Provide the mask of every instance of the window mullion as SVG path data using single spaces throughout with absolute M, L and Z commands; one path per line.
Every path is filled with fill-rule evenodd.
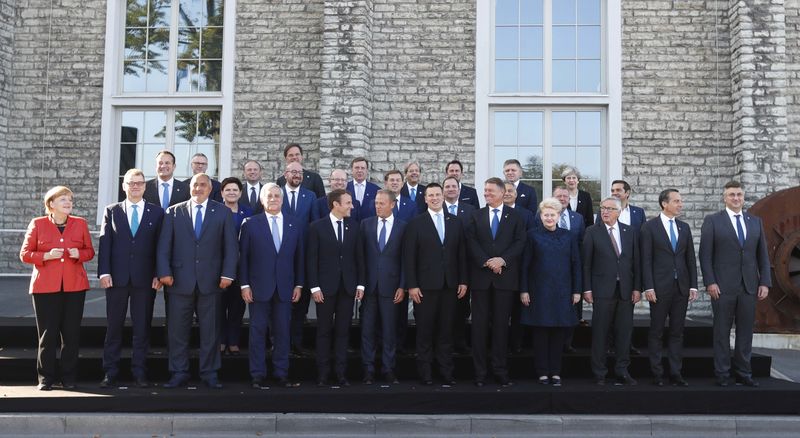
M 169 77 L 168 82 L 169 89 L 166 91 L 170 95 L 174 95 L 177 88 L 177 58 L 179 35 L 179 25 L 180 2 L 179 0 L 172 0 L 171 6 L 170 33 L 169 51 L 168 58 L 169 59 L 168 72 Z
M 543 149 L 542 153 L 543 169 L 542 175 L 543 181 L 543 189 L 542 198 L 547 198 L 549 193 L 552 193 L 552 139 L 551 127 L 552 125 L 552 109 L 545 109 L 543 112 L 543 124 L 542 128 L 543 136 Z
M 543 86 L 544 94 L 548 95 L 552 93 L 552 29 L 552 0 L 545 0 L 543 3 L 543 55 L 543 76 L 544 82 Z

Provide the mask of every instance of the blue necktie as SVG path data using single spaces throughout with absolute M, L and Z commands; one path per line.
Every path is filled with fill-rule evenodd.
M 674 228 L 674 220 L 670 219 L 669 221 L 670 225 L 670 240 L 673 251 L 674 253 L 677 249 L 677 237 Z
M 494 209 L 492 210 L 494 214 L 491 224 L 491 230 L 493 239 L 495 238 L 499 228 L 499 219 L 498 215 L 499 209 Z
M 292 213 L 296 213 L 296 192 L 293 190 L 292 189 L 291 194 L 290 206 Z
M 255 209 L 256 207 L 257 200 L 257 196 L 255 187 L 251 187 L 251 191 L 249 199 L 250 204 L 251 208 Z
M 455 205 L 451 205 L 450 207 L 449 205 L 449 210 L 450 214 L 455 215 L 457 215 L 457 206 Z
M 567 220 L 566 221 L 567 215 L 566 210 L 561 216 L 558 227 L 567 230 L 569 230 L 569 226 Z
M 271 216 L 272 222 L 271 232 L 276 252 L 280 252 L 279 251 L 281 244 L 281 240 L 277 220 L 277 216 Z
M 416 199 L 416 188 L 411 188 L 410 191 L 410 197 L 412 201 L 415 201 Z
M 382 227 L 380 231 L 378 241 L 379 249 L 382 253 L 386 245 L 386 219 L 382 219 Z
M 162 204 L 161 202 L 162 209 L 166 211 L 170 204 L 169 201 L 170 201 L 169 184 L 167 183 L 162 183 L 163 188 L 162 199 Z
M 203 206 L 202 205 L 198 205 L 196 206 L 197 212 L 195 219 L 195 226 L 194 224 L 196 239 L 199 241 L 200 237 L 202 229 L 202 220 L 203 222 L 202 210 Z
M 436 216 L 436 226 L 439 237 L 442 244 L 444 243 L 444 227 L 441 213 L 437 213 Z
M 130 226 L 133 237 L 134 236 L 136 235 L 139 225 L 140 225 L 138 211 L 138 206 L 134 204 L 130 205 L 133 209 L 131 217 L 131 226 Z
M 737 223 L 737 233 L 739 242 L 741 247 L 744 247 L 745 243 L 745 239 L 744 230 L 741 221 L 741 215 L 737 214 L 738 215 L 735 215 Z
M 340 244 L 343 243 L 343 234 L 342 221 L 338 219 L 337 224 L 338 236 L 337 238 Z

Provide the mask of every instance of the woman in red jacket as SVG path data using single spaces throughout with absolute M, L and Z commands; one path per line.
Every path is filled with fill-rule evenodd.
M 84 306 L 85 292 L 89 287 L 88 278 L 83 263 L 94 258 L 94 252 L 87 224 L 84 219 L 71 216 L 73 193 L 68 187 L 56 186 L 49 190 L 44 197 L 46 216 L 35 218 L 29 224 L 20 253 L 21 261 L 34 265 L 29 292 L 32 296 L 38 336 L 37 370 L 40 390 L 50 391 L 56 380 L 56 357 L 59 344 L 61 348 L 60 377 L 64 389 L 74 389 L 76 380 L 79 343 L 79 335 Z

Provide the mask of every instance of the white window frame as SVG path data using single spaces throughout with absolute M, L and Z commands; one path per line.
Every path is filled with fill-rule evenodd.
M 604 60 L 601 66 L 605 93 L 597 94 L 575 93 L 494 93 L 494 0 L 476 1 L 476 59 L 475 170 L 475 183 L 479 188 L 489 176 L 500 176 L 491 174 L 494 167 L 492 149 L 493 139 L 491 130 L 493 114 L 496 110 L 536 111 L 544 109 L 562 110 L 603 109 L 605 127 L 603 180 L 601 184 L 602 194 L 609 193 L 611 181 L 622 177 L 622 118 L 621 111 L 622 89 L 622 73 L 621 66 L 622 44 L 621 0 L 605 0 L 603 27 L 604 44 L 601 48 Z M 544 90 L 550 90 L 552 81 L 550 67 L 551 33 L 546 27 L 544 34 Z M 549 9 L 545 1 L 545 27 L 551 20 Z M 545 177 L 550 171 L 551 163 L 545 160 Z M 545 192 L 553 179 L 544 178 Z
M 109 0 L 107 4 L 102 114 L 97 213 L 96 223 L 101 224 L 105 206 L 117 201 L 120 146 L 121 112 L 125 110 L 220 110 L 220 145 L 218 167 L 220 179 L 230 175 L 233 132 L 235 57 L 235 22 L 236 0 L 224 0 L 222 82 L 220 92 L 186 93 L 122 93 L 124 40 L 126 0 Z M 171 47 L 169 72 L 174 72 L 175 49 L 177 38 L 177 26 L 173 26 L 170 37 Z M 174 90 L 174 74 L 169 74 L 170 90 Z M 173 140 L 168 137 L 166 145 L 171 145 Z M 172 14 L 173 24 L 176 14 Z

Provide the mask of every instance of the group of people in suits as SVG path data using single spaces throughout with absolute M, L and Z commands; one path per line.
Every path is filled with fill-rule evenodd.
M 146 360 L 156 291 L 163 287 L 166 305 L 170 380 L 163 387 L 179 388 L 189 383 L 189 334 L 196 317 L 200 334 L 199 377 L 209 388 L 222 388 L 217 374 L 223 354 L 239 354 L 238 335 L 245 306 L 249 308 L 249 365 L 252 387 L 261 389 L 270 377 L 286 388 L 299 385 L 289 379 L 289 353 L 312 354 L 303 348 L 302 329 L 311 300 L 315 303 L 317 318 L 315 352 L 318 385 L 348 386 L 347 350 L 354 309 L 360 313 L 363 382 L 370 385 L 379 377 L 396 384 L 395 359 L 404 342 L 410 300 L 416 323 L 416 363 L 421 384 L 433 385 L 435 370 L 444 385 L 455 385 L 453 353 L 465 350 L 469 330 L 475 385 L 482 388 L 490 377 L 503 387 L 513 385 L 507 364 L 509 349 L 518 349 L 522 325 L 532 327 L 535 355 L 533 367 L 540 383 L 560 386 L 562 354 L 570 349 L 573 328 L 582 320 L 582 299 L 592 305 L 592 370 L 597 384 L 607 384 L 607 348 L 612 341 L 615 349 L 614 384 L 636 385 L 628 370 L 634 305 L 643 298 L 650 302 L 651 321 L 648 349 L 655 384 L 688 385 L 681 375 L 682 331 L 688 303 L 697 298 L 697 268 L 690 225 L 678 219 L 683 205 L 677 189 L 665 189 L 658 198 L 662 213 L 646 222 L 643 210 L 628 203 L 632 189 L 626 181 L 613 181 L 611 195 L 602 200 L 595 223 L 590 194 L 578 189 L 580 172 L 568 167 L 551 195 L 539 204 L 535 189 L 523 183 L 521 163 L 514 159 L 504 162 L 504 179 L 493 177 L 484 181 L 482 208 L 475 189 L 462 183 L 463 166 L 457 159 L 447 163 L 443 183 L 420 184 L 422 168 L 416 161 L 384 174 L 384 189 L 369 181 L 369 161 L 362 156 L 351 160 L 351 181 L 341 168 L 331 171 L 327 195 L 320 175 L 303 167 L 301 145 L 289 144 L 284 150 L 285 170 L 276 183 L 261 183 L 262 165 L 252 159 L 243 165 L 244 181 L 231 177 L 218 182 L 204 173 L 209 162 L 202 153 L 192 157 L 193 176 L 185 182 L 174 179 L 175 156 L 163 150 L 156 157 L 157 177 L 148 182 L 139 168 L 127 171 L 121 184 L 127 198 L 106 208 L 100 234 L 98 276 L 106 292 L 108 324 L 103 360 L 103 388 L 117 385 L 123 326 L 129 307 L 133 328 L 132 372 L 136 386 L 148 387 Z M 58 186 L 45 195 L 46 216 L 32 220 L 19 257 L 35 266 L 31 286 L 39 331 L 39 388 L 49 390 L 60 380 L 65 388 L 74 387 L 80 322 L 88 280 L 82 263 L 94 256 L 85 220 L 71 216 L 72 191 Z M 771 281 L 761 220 L 742 211 L 744 194 L 739 182 L 725 185 L 723 211 L 705 218 L 700 245 L 700 265 L 714 309 L 714 347 L 717 384 L 728 385 L 732 374 L 739 383 L 754 386 L 749 363 L 755 300 L 766 298 Z M 737 341 L 732 364 L 727 339 L 734 320 L 737 328 Z M 661 345 L 668 319 L 668 370 L 662 366 Z M 60 370 L 55 353 L 60 335 L 62 346 Z

